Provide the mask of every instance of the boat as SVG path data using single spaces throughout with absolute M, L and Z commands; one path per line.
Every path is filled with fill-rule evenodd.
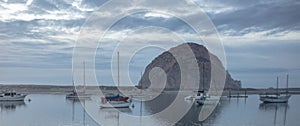
M 128 101 L 129 99 L 129 97 L 121 96 L 120 94 L 116 94 L 118 95 L 108 96 L 102 97 L 101 100 L 105 102 L 106 101 Z
M 0 94 L 0 101 L 24 101 L 24 100 L 26 96 L 25 94 L 21 94 L 16 92 L 17 91 L 10 90 L 12 91 L 8 91 L 4 93 Z
M 106 96 L 101 98 L 101 102 L 103 103 L 100 104 L 100 108 L 126 108 L 130 107 L 131 103 L 131 99 L 130 98 L 125 96 L 121 96 L 120 94 L 116 94 L 118 95 Z M 120 84 L 119 79 L 120 81 L 119 76 L 119 51 L 118 54 L 118 88 Z
M 66 95 L 66 98 L 73 99 L 71 98 L 77 99 L 90 98 L 90 95 L 85 93 L 86 92 L 78 92 L 75 90 L 71 91 L 72 93 Z
M 202 90 L 198 90 L 196 94 L 195 95 L 191 95 L 184 98 L 186 100 L 204 100 L 208 97 L 210 97 L 205 93 L 204 88 L 204 62 L 202 65 L 203 69 L 202 70 Z
M 186 100 L 195 100 L 196 102 L 197 103 L 201 105 L 204 104 L 204 101 L 211 98 L 211 96 L 209 96 L 209 95 L 205 93 L 204 86 L 204 63 L 202 65 L 203 69 L 202 70 L 202 90 L 198 90 L 196 94 L 195 95 L 191 95 L 184 98 Z
M 196 102 L 194 103 L 197 103 L 199 105 L 210 104 L 214 104 L 218 102 L 215 102 L 219 100 L 219 96 L 211 96 L 207 94 L 203 91 L 199 91 L 196 93 L 198 94 L 192 95 L 185 97 L 185 100 L 191 100 Z
M 208 97 L 210 97 L 206 94 L 205 93 L 204 91 L 199 91 L 194 95 L 190 95 L 186 97 L 185 96 L 185 100 L 202 100 Z
M 260 100 L 265 103 L 287 103 L 289 99 L 291 96 L 288 92 L 288 74 L 287 76 L 287 81 L 286 86 L 287 84 L 286 89 L 286 94 L 283 94 L 279 93 L 278 84 L 278 76 L 277 79 L 277 83 L 276 94 L 268 95 L 269 94 L 261 95 L 260 96 Z
M 204 105 L 205 104 L 210 105 L 218 103 L 217 101 L 218 101 L 220 97 L 218 96 L 212 96 L 205 94 L 201 97 L 202 98 L 196 99 L 195 100 L 198 105 Z
M 70 91 L 71 93 L 66 95 L 66 98 L 73 99 L 83 99 L 92 97 L 89 95 L 91 94 L 86 94 L 85 90 L 86 90 L 85 75 L 85 62 L 83 62 L 84 70 L 84 78 L 83 76 L 84 80 L 84 84 L 83 89 L 82 91 L 76 90 L 74 89 Z M 75 75 L 72 75 L 72 82 L 74 88 L 75 86 L 74 80 L 73 76 Z
M 291 96 L 290 94 L 286 95 L 282 95 L 278 94 L 279 95 L 272 95 L 260 96 L 260 100 L 265 103 L 287 103 L 289 99 Z
M 131 103 L 132 102 L 126 101 L 108 101 L 108 102 L 100 104 L 100 108 L 126 108 L 130 107 Z

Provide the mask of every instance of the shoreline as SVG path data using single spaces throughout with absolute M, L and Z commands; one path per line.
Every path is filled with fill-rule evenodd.
M 0 93 L 4 91 L 10 90 L 14 90 L 21 93 L 28 94 L 68 94 L 72 89 L 73 91 L 74 87 L 72 86 L 67 86 L 47 85 L 0 85 Z M 275 91 L 276 91 L 276 89 L 272 89 L 252 88 L 242 88 L 240 89 L 224 89 L 223 91 L 223 95 L 227 95 L 231 94 L 232 95 L 236 95 L 238 94 L 242 96 L 243 95 L 251 95 L 260 94 L 271 93 Z M 97 94 L 100 88 L 101 90 L 104 94 L 114 93 L 118 93 L 117 88 L 116 86 L 86 86 L 86 92 L 92 94 Z M 130 86 L 122 86 L 118 88 L 120 88 L 125 91 L 127 91 L 134 95 L 139 94 L 140 94 L 136 87 Z M 290 88 L 288 89 L 290 94 L 300 94 L 300 88 Z M 280 88 L 279 91 L 282 95 L 286 92 L 286 88 Z M 164 91 L 168 92 L 177 92 L 177 90 L 171 89 L 167 90 Z M 81 89 L 83 89 L 83 86 L 77 86 L 76 88 Z M 197 91 L 192 89 L 187 89 L 189 90 L 182 90 L 185 91 Z

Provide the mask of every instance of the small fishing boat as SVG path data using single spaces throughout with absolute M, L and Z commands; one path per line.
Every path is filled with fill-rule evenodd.
M 197 99 L 195 100 L 197 104 L 198 102 L 198 105 L 202 105 L 207 104 L 205 105 L 210 105 L 218 103 L 218 100 L 221 98 L 218 96 L 208 96 L 208 95 L 200 99 Z
M 291 96 L 288 92 L 288 76 L 287 74 L 286 90 L 286 94 L 283 94 L 279 93 L 278 84 L 278 76 L 277 79 L 277 83 L 276 94 L 270 95 L 266 94 L 264 95 L 260 95 L 260 100 L 265 103 L 287 103 L 289 99 Z
M 8 91 L 4 93 L 0 94 L 0 101 L 24 101 L 24 100 L 26 96 L 25 94 L 21 94 L 16 92 L 17 91 L 11 91 L 13 90 L 9 91 Z
M 195 95 L 191 95 L 184 98 L 186 100 L 193 100 L 197 101 L 194 103 L 198 103 L 200 105 L 204 104 L 204 100 L 205 101 L 210 98 L 212 97 L 210 96 L 209 95 L 205 93 L 205 91 L 204 84 L 205 86 L 204 77 L 205 79 L 204 74 L 205 65 L 203 62 L 202 67 L 203 67 L 202 70 L 202 85 L 201 83 L 202 87 L 202 90 L 198 90 L 196 94 Z
M 196 102 L 194 103 L 197 103 L 199 105 L 210 104 L 214 104 L 218 102 L 215 102 L 219 100 L 219 97 L 217 96 L 211 96 L 207 94 L 203 91 L 198 91 L 197 94 L 193 95 L 195 96 L 192 95 L 185 97 L 185 100 L 191 100 Z
M 192 95 L 185 97 L 185 100 L 202 100 L 210 96 L 207 95 L 207 93 L 206 95 L 204 91 L 198 91 L 197 94 L 193 95 Z

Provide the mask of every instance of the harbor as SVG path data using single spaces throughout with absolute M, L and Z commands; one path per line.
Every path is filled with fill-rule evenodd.
M 7 91 L 12 89 L 18 92 L 25 94 L 65 94 L 69 93 L 67 91 L 73 90 L 75 88 L 72 86 L 65 86 L 45 85 L 31 85 L 21 84 L 23 85 L 17 84 L 11 84 L 9 85 L 0 85 L 0 91 Z M 264 94 L 268 88 L 242 88 L 240 89 L 224 89 L 223 92 L 223 96 L 229 96 L 231 91 L 231 95 L 245 95 L 245 90 L 247 95 L 255 95 Z M 96 94 L 100 90 L 104 92 L 102 93 L 108 93 L 112 92 L 113 93 L 118 93 L 117 88 L 116 86 L 86 86 L 86 91 L 87 93 Z M 137 87 L 124 86 L 120 86 L 119 88 L 125 91 L 128 91 L 129 94 L 136 95 L 140 93 L 136 88 Z M 291 87 L 288 89 L 290 94 L 296 94 L 294 95 L 300 94 L 300 88 L 293 88 Z M 280 88 L 277 90 L 281 93 L 285 93 L 286 92 L 286 88 Z M 183 92 L 194 91 L 196 91 L 194 89 L 191 89 L 187 90 L 182 90 Z M 164 91 L 171 92 L 178 92 L 175 90 L 166 90 Z M 76 88 L 84 88 L 80 86 L 79 86 Z M 57 84 L 60 85 L 64 85 L 62 84 Z M 272 89 L 272 90 L 276 91 L 273 89 Z
M 0 0 L 0 126 L 300 126 L 300 57 L 300 0 L 265 0 L 261 1 L 221 0 Z

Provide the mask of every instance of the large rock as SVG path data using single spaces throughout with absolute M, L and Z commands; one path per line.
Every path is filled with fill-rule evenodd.
M 199 69 L 200 77 L 199 76 L 200 81 L 198 81 L 199 83 L 199 90 L 206 89 L 210 88 L 210 83 L 214 81 L 212 80 L 211 79 L 211 73 L 212 69 L 211 68 L 212 64 L 218 68 L 216 69 L 224 69 L 224 68 L 220 60 L 214 55 L 210 54 L 208 50 L 204 46 L 196 44 L 197 43 L 186 43 L 178 46 L 170 49 L 170 50 L 163 53 L 157 57 L 147 66 L 143 75 L 140 81 L 139 82 L 139 87 L 143 88 L 147 88 L 151 85 L 150 81 L 149 76 L 150 71 L 154 68 L 157 67 L 161 68 L 166 73 L 167 77 L 165 89 L 179 89 L 181 81 L 181 73 L 179 65 L 175 58 L 170 52 L 174 53 L 172 52 L 180 53 L 182 60 L 185 63 L 189 63 L 193 57 L 193 56 L 188 54 L 185 48 L 187 44 L 192 50 L 196 58 Z M 241 88 L 241 82 L 233 79 L 232 78 L 228 72 L 227 70 L 226 73 L 225 88 L 233 88 L 231 89 Z M 194 75 L 188 75 L 188 77 L 192 77 Z M 223 70 L 224 72 L 225 74 L 225 70 Z

